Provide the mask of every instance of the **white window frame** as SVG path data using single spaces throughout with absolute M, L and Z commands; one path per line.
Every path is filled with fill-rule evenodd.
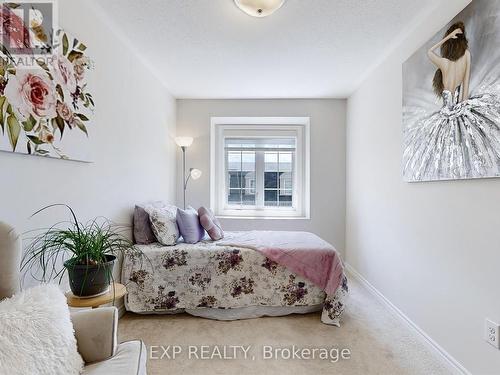
M 226 218 L 261 219 L 310 219 L 310 117 L 211 117 L 210 153 L 210 206 L 218 217 Z M 227 207 L 225 193 L 226 195 L 225 135 L 229 131 L 244 135 L 261 131 L 270 132 L 293 132 L 297 133 L 296 158 L 294 165 L 294 187 L 293 192 L 294 198 L 293 207 L 287 208 L 283 207 L 277 208 L 267 207 L 263 209 L 237 209 Z

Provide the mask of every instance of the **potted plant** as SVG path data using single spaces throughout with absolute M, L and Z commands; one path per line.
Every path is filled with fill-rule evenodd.
M 133 252 L 143 254 L 133 246 L 132 242 L 127 239 L 117 232 L 116 227 L 106 218 L 96 218 L 85 224 L 79 222 L 74 211 L 70 206 L 63 204 L 55 204 L 43 208 L 36 212 L 32 216 L 55 206 L 66 206 L 71 213 L 72 221 L 59 223 L 46 230 L 42 230 L 32 237 L 21 262 L 21 272 L 29 273 L 36 279 L 44 282 L 56 279 L 60 282 L 67 271 L 70 287 L 75 296 L 84 297 L 93 297 L 107 292 L 113 278 L 113 268 L 117 255 Z

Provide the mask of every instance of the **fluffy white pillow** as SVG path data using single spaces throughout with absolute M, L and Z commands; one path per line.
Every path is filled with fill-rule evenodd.
M 65 296 L 56 285 L 47 285 L 35 287 L 19 293 L 11 298 L 0 302 L 0 374 L 18 375 L 35 374 L 46 375 L 44 374 L 65 375 L 80 374 L 83 367 L 83 361 L 77 350 L 77 345 Z
M 149 205 L 143 208 L 148 213 L 151 224 L 151 227 L 156 238 L 161 245 L 171 246 L 176 244 L 179 237 L 179 230 L 176 219 L 177 209 L 175 206 L 167 205 L 163 207 L 156 207 Z

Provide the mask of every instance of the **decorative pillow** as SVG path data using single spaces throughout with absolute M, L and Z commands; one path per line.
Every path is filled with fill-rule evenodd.
M 146 212 L 149 214 L 149 218 L 152 230 L 156 238 L 161 245 L 171 246 L 175 245 L 179 237 L 179 230 L 176 219 L 176 207 L 168 205 L 162 208 L 157 208 L 150 206 L 145 207 Z
M 198 213 L 192 207 L 188 207 L 188 209 L 184 210 L 177 208 L 177 222 L 179 229 L 180 233 L 183 238 L 185 243 L 193 244 L 199 242 L 204 238 L 205 234 L 205 230 L 201 225 L 199 220 Z
M 207 232 L 211 239 L 215 241 L 222 239 L 224 237 L 224 233 L 221 225 L 219 220 L 215 216 L 213 212 L 209 208 L 203 207 L 198 208 L 198 212 L 200 223 Z
M 145 208 L 150 206 L 154 208 L 163 208 L 167 206 L 164 202 L 158 201 L 149 202 L 135 206 L 134 213 L 133 221 L 134 229 L 133 227 L 134 242 L 137 244 L 150 244 L 158 241 L 157 240 L 152 230 L 149 215 L 146 211 Z
M 149 215 L 144 208 L 136 205 L 134 211 L 133 223 L 134 227 L 133 229 L 134 241 L 137 244 L 144 245 L 153 243 L 157 241 L 157 240 L 151 228 L 151 224 L 149 219 Z
M 11 298 L 0 302 L 0 374 L 20 375 L 29 374 L 80 374 L 83 368 L 83 360 L 78 352 L 69 310 L 65 296 L 56 285 L 45 284 L 19 293 Z

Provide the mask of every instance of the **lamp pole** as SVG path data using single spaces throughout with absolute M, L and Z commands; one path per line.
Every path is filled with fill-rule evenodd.
M 185 211 L 186 207 L 186 148 L 185 146 L 181 146 L 181 147 L 183 154 L 183 208 Z

